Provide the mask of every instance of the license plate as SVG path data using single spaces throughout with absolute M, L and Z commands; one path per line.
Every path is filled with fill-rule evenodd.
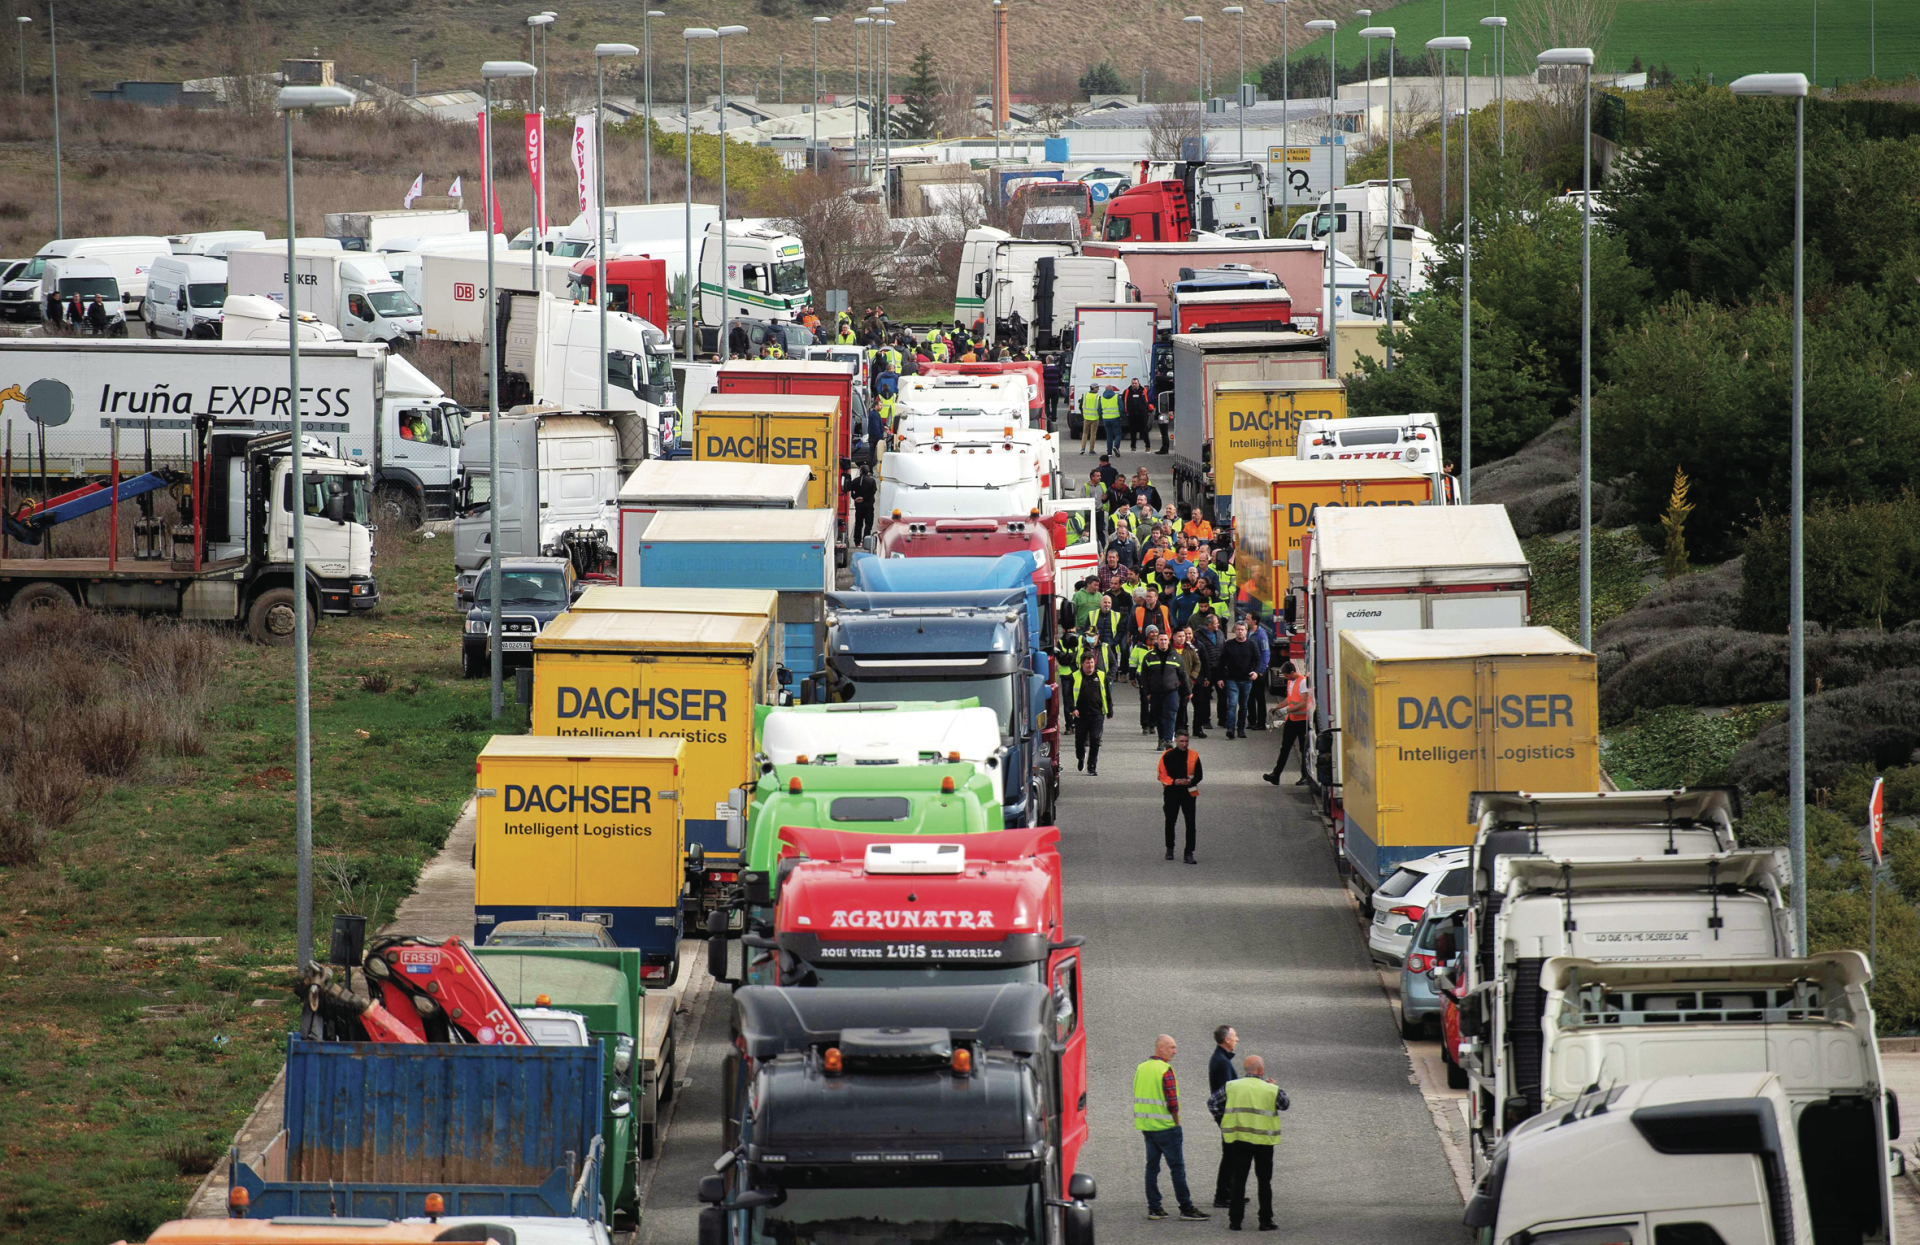
M 503 641 L 502 650 L 506 652 L 531 652 L 531 641 Z

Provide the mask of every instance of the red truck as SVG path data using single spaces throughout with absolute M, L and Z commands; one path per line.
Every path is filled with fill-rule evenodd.
M 608 260 L 609 310 L 632 313 L 665 332 L 668 326 L 669 296 L 665 260 L 642 256 L 622 256 Z M 576 300 L 590 303 L 594 301 L 594 285 L 597 278 L 597 263 L 592 259 L 580 259 L 571 268 L 570 287 Z
M 1107 241 L 1190 242 L 1193 235 L 1191 207 L 1185 186 L 1179 180 L 1161 180 L 1137 185 L 1110 199 L 1106 206 L 1102 236 Z
M 967 835 L 949 841 L 794 827 L 782 828 L 782 874 L 770 939 L 764 933 L 748 939 L 747 980 L 774 985 L 873 988 L 1036 982 L 1049 985 L 1064 1016 L 1068 1008 L 1082 1019 L 1055 1058 L 1063 1116 L 1059 1138 L 1064 1178 L 1071 1176 L 1087 1136 L 1085 1011 L 1081 1004 L 1081 939 L 1065 934 L 1059 830 L 1050 826 Z
M 1176 290 L 1172 297 L 1174 329 L 1175 334 L 1218 333 L 1268 333 L 1293 331 L 1292 298 L 1284 287 L 1270 289 L 1210 289 Z

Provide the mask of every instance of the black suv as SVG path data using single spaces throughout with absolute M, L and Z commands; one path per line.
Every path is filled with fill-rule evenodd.
M 504 559 L 501 569 L 502 618 L 501 639 L 504 669 L 532 665 L 532 639 L 569 606 L 586 585 L 577 579 L 571 561 L 562 557 L 521 557 Z M 467 612 L 462 640 L 462 674 L 469 678 L 485 677 L 490 671 L 489 635 L 492 629 L 492 592 L 489 574 L 483 568 L 474 587 L 474 603 Z

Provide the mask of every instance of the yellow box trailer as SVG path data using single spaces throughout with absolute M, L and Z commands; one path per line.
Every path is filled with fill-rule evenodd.
M 758 394 L 712 392 L 695 403 L 692 413 L 692 456 L 695 460 L 804 465 L 811 471 L 805 508 L 824 509 L 841 516 L 839 398 L 827 395 Z
M 1295 457 L 1300 422 L 1306 419 L 1344 419 L 1347 415 L 1345 384 L 1338 380 L 1303 380 L 1217 381 L 1209 398 L 1212 406 L 1210 464 L 1216 517 L 1234 514 L 1232 497 L 1236 467 L 1245 460 Z
M 1320 507 L 1426 505 L 1432 501 L 1432 480 L 1410 467 L 1397 462 L 1299 460 L 1290 458 L 1258 458 L 1240 462 L 1234 470 L 1233 486 L 1236 544 L 1235 559 L 1241 585 L 1254 609 L 1261 617 L 1284 606 L 1289 587 L 1303 578 L 1302 540 Z
M 779 593 L 773 589 L 673 588 L 595 584 L 587 588 L 569 607 L 570 612 L 672 613 L 723 616 L 765 617 L 771 624 L 779 621 Z M 776 671 L 785 665 L 783 628 L 775 625 L 770 635 L 769 658 Z
M 700 844 L 709 868 L 727 872 L 737 869 L 742 823 L 729 798 L 756 780 L 753 758 L 754 706 L 777 701 L 776 667 L 770 656 L 774 624 L 764 616 L 612 611 L 568 612 L 550 624 L 534 643 L 533 734 L 545 736 L 599 738 L 624 737 L 685 739 L 688 771 L 682 798 L 687 845 Z M 709 888 L 731 880 L 708 874 Z
M 501 735 L 490 740 L 478 757 L 474 868 L 475 943 L 483 943 L 497 923 L 554 918 L 606 924 L 620 946 L 642 950 L 644 967 L 663 980 L 674 975 L 681 929 L 680 898 L 684 881 L 683 790 L 689 746 L 678 738 L 569 738 Z
M 1591 791 L 1599 789 L 1599 744 L 1596 669 L 1594 655 L 1549 627 L 1340 632 L 1340 718 L 1343 788 L 1335 794 L 1336 825 L 1344 811 L 1344 853 L 1368 888 L 1377 887 L 1401 862 L 1472 842 L 1475 829 L 1468 812 L 1471 791 Z

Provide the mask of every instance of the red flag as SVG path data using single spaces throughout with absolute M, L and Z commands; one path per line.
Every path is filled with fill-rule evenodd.
M 525 120 L 525 146 L 530 176 L 534 185 L 535 231 L 535 244 L 538 245 L 545 235 L 547 217 L 545 195 L 543 158 L 544 152 L 544 113 L 527 113 Z
M 485 174 L 485 186 L 491 192 L 493 221 L 493 232 L 497 234 L 505 234 L 505 227 L 503 217 L 500 210 L 497 189 L 492 184 L 490 168 L 484 170 Z M 478 116 L 478 131 L 481 141 L 481 148 L 483 164 L 486 158 L 487 147 L 488 115 L 483 111 Z

